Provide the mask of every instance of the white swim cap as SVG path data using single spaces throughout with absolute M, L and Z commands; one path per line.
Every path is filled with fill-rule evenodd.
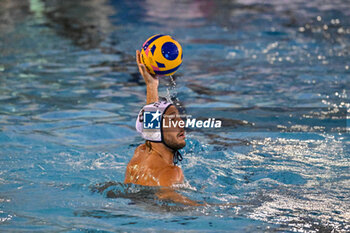
M 161 124 L 163 120 L 163 115 L 165 112 L 172 104 L 168 102 L 164 101 L 159 101 L 161 102 L 156 102 L 151 104 L 145 105 L 140 111 L 137 118 L 136 123 L 136 129 L 141 135 L 144 139 L 153 142 L 163 142 L 162 124 Z M 151 126 L 154 126 L 152 127 L 146 127 L 149 125 L 145 125 L 145 123 L 156 124 Z M 148 117 L 149 122 L 144 122 L 146 121 L 145 117 Z

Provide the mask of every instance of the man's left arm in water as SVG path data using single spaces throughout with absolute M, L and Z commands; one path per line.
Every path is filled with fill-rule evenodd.
M 177 203 L 193 206 L 200 206 L 204 205 L 190 199 L 176 192 L 174 188 L 170 187 L 177 184 L 180 184 L 184 182 L 184 176 L 182 171 L 179 167 L 175 166 L 171 168 L 168 168 L 161 173 L 160 176 L 160 182 L 161 186 L 163 186 L 156 194 L 159 199 L 164 200 L 168 200 Z

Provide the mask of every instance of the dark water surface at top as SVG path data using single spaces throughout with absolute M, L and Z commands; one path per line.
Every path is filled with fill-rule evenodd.
M 77 1 L 41 0 L 0 0 L 0 230 L 9 232 L 28 231 L 40 232 L 55 231 L 175 231 L 183 230 L 255 232 L 350 232 L 350 168 L 348 123 L 350 75 L 350 6 L 349 1 L 232 1 L 163 1 L 159 0 L 127 1 L 81 0 Z M 134 55 L 146 38 L 157 33 L 170 34 L 180 42 L 184 51 L 183 65 L 175 75 L 176 87 L 166 78 L 161 79 L 160 94 L 177 101 L 188 113 L 198 117 L 222 118 L 224 128 L 215 130 L 193 130 L 188 132 L 187 145 L 182 151 L 184 159 L 181 164 L 187 183 L 178 191 L 191 199 L 213 203 L 239 203 L 235 206 L 188 207 L 155 199 L 156 188 L 123 185 L 125 168 L 135 149 L 143 141 L 134 128 L 137 113 L 145 103 L 145 85 L 138 73 Z M 104 187 L 105 182 L 110 182 L 108 188 L 96 192 L 96 187 Z

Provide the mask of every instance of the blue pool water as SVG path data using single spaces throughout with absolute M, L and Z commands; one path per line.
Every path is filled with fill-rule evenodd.
M 325 1 L 255 1 L 165 1 L 155 0 L 119 1 L 1 0 L 0 8 L 0 231 L 66 232 L 165 231 L 191 230 L 195 231 L 278 232 L 350 232 L 350 160 L 347 112 L 349 108 L 350 72 L 350 6 L 347 0 Z M 145 85 L 138 73 L 134 55 L 146 38 L 156 33 L 171 34 L 183 45 L 184 63 L 174 77 L 176 87 L 166 78 L 161 80 L 160 95 L 177 100 L 188 113 L 200 117 L 213 117 L 222 119 L 224 128 L 188 131 L 187 145 L 182 151 L 184 159 L 181 164 L 187 183 L 177 191 L 194 200 L 220 204 L 237 203 L 230 206 L 189 207 L 157 200 L 154 194 L 158 189 L 123 184 L 125 168 L 135 149 L 143 141 L 134 128 L 136 115 L 145 101 Z

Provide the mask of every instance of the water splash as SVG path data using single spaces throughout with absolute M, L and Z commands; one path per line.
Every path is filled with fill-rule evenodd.
M 170 82 L 166 84 L 167 88 L 167 92 L 165 97 L 167 102 L 174 103 L 173 99 L 174 101 L 174 98 L 176 103 L 178 101 L 176 89 L 176 83 L 173 77 L 171 76 L 173 75 L 168 76 L 170 77 Z
M 181 114 L 185 114 L 186 112 L 184 108 L 181 103 L 180 99 L 177 97 L 178 95 L 176 88 L 176 84 L 177 84 L 173 76 L 171 75 L 168 77 L 171 78 L 168 80 L 170 80 L 166 85 L 167 87 L 166 92 L 166 96 L 164 97 L 166 100 L 166 101 L 171 103 L 174 104 Z

